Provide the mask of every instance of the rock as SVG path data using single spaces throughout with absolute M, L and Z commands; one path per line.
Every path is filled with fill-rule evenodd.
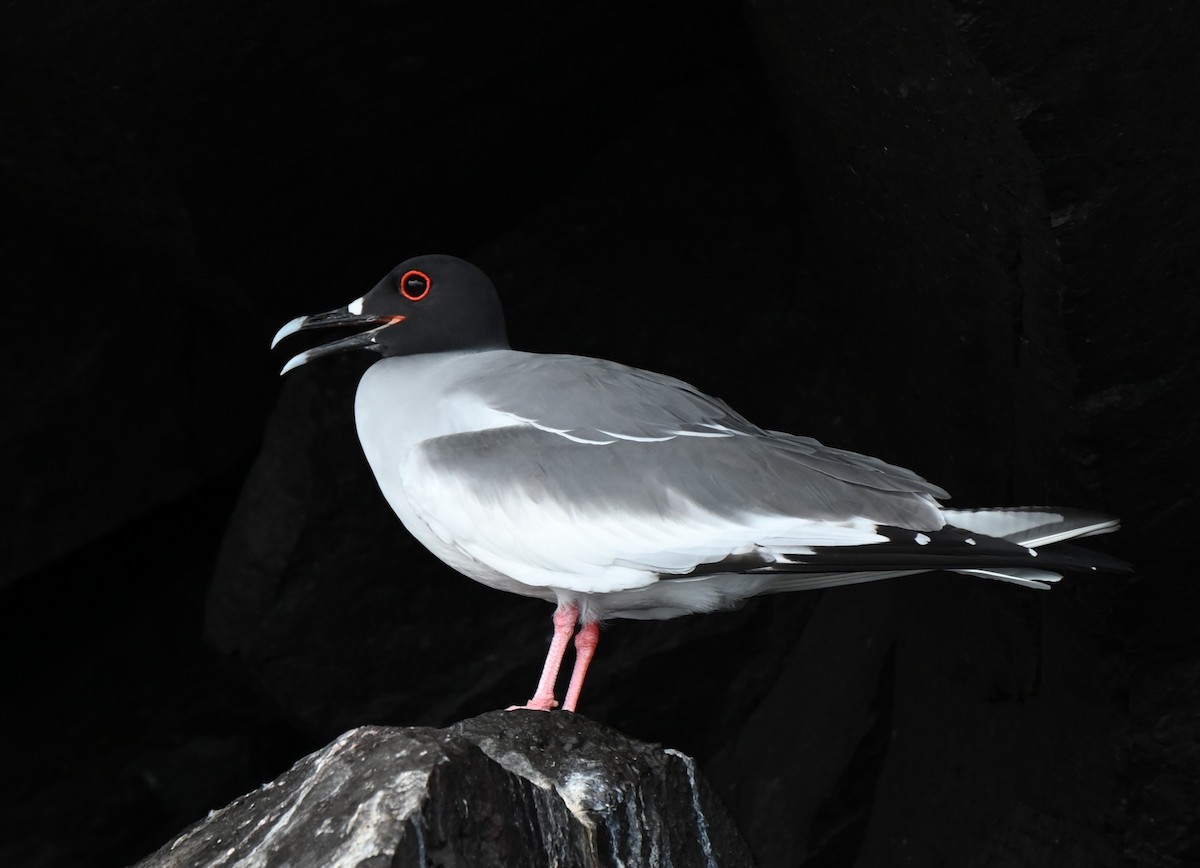
M 284 774 L 214 813 L 141 862 L 137 868 L 163 868 L 228 865 L 352 866 L 365 865 L 748 866 L 753 864 L 745 846 L 690 758 L 677 751 L 631 740 L 584 717 L 562 713 L 492 712 L 445 729 L 366 726 L 348 731 L 326 747 L 300 760 Z

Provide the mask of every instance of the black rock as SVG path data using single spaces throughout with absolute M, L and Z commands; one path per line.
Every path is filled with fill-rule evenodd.
M 300 760 L 284 774 L 214 813 L 138 864 L 139 868 L 241 864 L 286 864 L 292 866 L 449 866 L 453 865 L 590 866 L 751 866 L 749 852 L 690 758 L 679 752 L 633 740 L 576 714 L 529 712 L 493 712 L 444 729 L 365 726 L 348 731 L 326 747 Z

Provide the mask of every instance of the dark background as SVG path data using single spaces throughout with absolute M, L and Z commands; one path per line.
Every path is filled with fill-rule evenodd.
M 369 357 L 336 359 L 276 378 L 287 353 L 268 353 L 269 338 L 284 320 L 349 302 L 405 257 L 432 251 L 467 256 L 491 274 L 506 306 L 514 347 L 605 356 L 681 377 L 728 401 L 754 421 L 905 464 L 952 491 L 955 506 L 1061 502 L 1122 515 L 1123 533 L 1096 544 L 1138 566 L 1137 578 L 1069 577 L 1050 594 L 944 574 L 754 602 L 734 614 L 608 627 L 580 710 L 626 733 L 695 754 L 765 866 L 1183 866 L 1200 864 L 1200 595 L 1187 554 L 1197 521 L 1198 343 L 1200 6 L 1170 2 L 906 3 L 551 3 L 67 0 L 0 7 L 0 277 L 3 283 L 0 576 L 4 765 L 0 865 L 105 866 L 134 862 L 179 830 L 355 724 L 441 725 L 528 697 L 549 636 L 549 606 L 481 588 L 446 569 L 409 539 L 374 487 L 352 430 L 353 384 Z

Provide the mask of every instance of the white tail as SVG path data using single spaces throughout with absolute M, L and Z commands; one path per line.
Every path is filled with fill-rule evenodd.
M 1084 537 L 1113 532 L 1119 529 L 1119 520 L 1107 515 L 1080 510 L 1040 507 L 1018 507 L 964 510 L 943 509 L 942 513 L 949 525 L 977 533 L 1002 539 L 1032 548 Z

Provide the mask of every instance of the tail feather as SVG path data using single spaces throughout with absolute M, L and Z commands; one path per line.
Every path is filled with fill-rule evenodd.
M 976 533 L 999 538 L 1032 548 L 1080 538 L 1113 532 L 1119 529 L 1120 519 L 1104 514 L 1082 510 L 1044 507 L 1019 507 L 963 510 L 942 509 L 942 514 L 949 525 Z
M 941 532 L 931 532 L 926 538 L 970 534 L 979 534 L 980 540 L 966 539 L 973 549 L 978 543 L 977 567 L 967 558 L 934 566 L 932 557 L 925 569 L 896 569 L 902 559 L 898 554 L 890 570 L 880 562 L 881 569 L 864 569 L 865 564 L 859 562 L 857 570 L 823 572 L 815 563 L 805 568 L 809 557 L 781 558 L 772 564 L 751 570 L 756 573 L 769 572 L 778 575 L 760 592 L 769 594 L 832 587 L 893 578 L 941 569 L 961 574 L 1002 581 L 1038 589 L 1047 589 L 1062 578 L 1061 570 L 1128 572 L 1130 567 L 1118 559 L 1080 547 L 1059 544 L 1065 541 L 1113 532 L 1121 526 L 1118 519 L 1104 514 L 1076 509 L 1041 507 L 1019 507 L 963 510 L 942 510 L 948 526 Z M 998 557 L 998 539 L 1024 548 L 1032 556 L 1038 547 L 1055 546 L 1043 556 L 1045 569 L 1013 565 L 1010 557 Z M 856 551 L 838 548 L 830 557 L 855 557 Z M 880 550 L 873 547 L 856 548 L 860 559 Z M 993 539 L 989 551 L 984 544 L 984 538 Z

